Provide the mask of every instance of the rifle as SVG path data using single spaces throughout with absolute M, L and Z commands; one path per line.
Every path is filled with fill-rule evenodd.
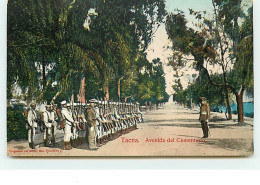
M 104 122 L 105 112 L 105 106 L 106 108 L 105 103 L 104 101 L 104 106 L 102 106 L 103 101 L 101 101 L 100 110 L 100 115 L 102 119 L 102 124 L 105 131 L 106 133 L 108 130 L 105 120 Z
M 107 102 L 107 113 L 106 113 L 108 124 L 109 129 L 112 129 L 113 128 L 111 124 L 110 109 L 109 111 L 110 108 L 109 103 L 109 99 Z

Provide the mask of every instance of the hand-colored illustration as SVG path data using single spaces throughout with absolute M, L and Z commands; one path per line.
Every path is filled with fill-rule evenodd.
M 151 156 L 155 157 L 168 156 L 249 156 L 254 154 L 253 130 L 254 122 L 253 28 L 253 3 L 249 0 L 100 0 L 8 0 L 7 9 L 7 156 L 105 156 Z

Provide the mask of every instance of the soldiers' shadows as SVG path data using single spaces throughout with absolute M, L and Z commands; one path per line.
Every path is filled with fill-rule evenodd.
M 86 143 L 82 143 L 84 144 L 81 144 L 75 147 L 75 149 L 89 150 L 90 150 L 88 144 Z
M 171 123 L 167 124 L 153 124 L 148 126 L 158 126 L 173 127 L 177 127 L 192 128 L 201 128 L 201 124 L 200 123 L 194 124 L 180 124 L 174 123 Z
M 23 146 L 22 146 L 14 146 L 13 148 L 20 150 L 23 150 L 27 148 Z
M 152 123 L 157 123 L 161 125 L 164 125 L 164 122 L 176 123 L 179 124 L 177 123 L 182 123 L 187 124 L 185 123 L 198 122 L 199 124 L 199 120 L 197 119 L 163 119 L 153 120 L 145 119 L 146 122 L 149 122 L 149 124 Z M 167 124 L 165 123 L 165 125 L 169 125 Z
M 178 122 L 183 122 L 181 123 L 183 124 L 173 122 L 169 120 L 167 121 L 172 123 L 160 123 L 162 124 L 158 123 L 159 122 L 161 121 L 154 121 L 152 122 L 157 122 L 157 123 L 158 124 L 151 124 L 148 126 L 160 126 L 171 127 L 175 127 L 192 128 L 201 128 L 201 124 L 197 121 L 199 120 L 186 121 L 188 122 L 198 122 L 193 124 L 191 123 L 192 124 L 187 123 L 182 123 L 185 122 L 185 121 L 179 121 L 178 119 Z M 224 123 L 220 123 L 212 124 L 210 121 L 208 125 L 210 129 L 217 128 L 224 128 L 235 129 L 235 127 L 240 126 L 240 125 L 236 123 L 232 124 L 228 122 Z M 246 124 L 244 125 L 242 126 L 251 126 L 253 125 Z
M 194 114 L 199 115 L 199 112 L 183 112 L 180 114 Z
M 190 139 L 201 139 L 203 137 L 200 137 L 192 135 L 178 135 L 180 134 L 174 136 L 189 138 Z

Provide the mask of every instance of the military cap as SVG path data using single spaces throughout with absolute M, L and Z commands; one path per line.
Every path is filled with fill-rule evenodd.
M 201 100 L 206 100 L 206 97 L 200 97 Z
M 35 105 L 37 104 L 33 101 L 30 103 L 30 106 Z
M 63 105 L 67 104 L 66 100 L 65 100 L 61 102 L 61 105 Z

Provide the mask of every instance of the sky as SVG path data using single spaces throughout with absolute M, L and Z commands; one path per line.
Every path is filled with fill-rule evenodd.
M 174 72 L 171 66 L 167 66 L 168 62 L 168 57 L 170 57 L 172 52 L 170 49 L 166 49 L 167 47 L 172 45 L 171 41 L 168 38 L 168 36 L 165 29 L 165 24 L 161 24 L 161 25 L 155 34 L 149 47 L 147 51 L 147 56 L 149 61 L 151 61 L 155 58 L 160 58 L 163 63 L 164 73 L 165 71 L 166 85 L 166 91 L 169 95 L 170 94 L 174 93 L 172 86 L 174 83 L 174 76 L 173 78 Z M 166 0 L 166 8 L 167 12 L 174 12 L 175 9 L 179 9 L 183 11 L 184 11 L 185 15 L 187 18 L 192 20 L 192 18 L 189 14 L 189 8 L 191 8 L 198 11 L 211 10 L 212 12 L 212 7 L 211 0 Z M 188 84 L 188 81 L 182 78 L 182 82 L 185 88 Z M 191 73 L 196 73 L 196 71 L 194 70 L 188 70 L 190 74 Z M 182 69 L 187 72 L 187 67 L 186 69 Z
M 160 58 L 163 63 L 164 73 L 165 71 L 166 85 L 166 91 L 169 95 L 174 93 L 172 86 L 174 83 L 174 76 L 173 78 L 174 73 L 171 66 L 167 66 L 168 62 L 168 57 L 170 57 L 172 52 L 170 49 L 165 49 L 167 45 L 171 47 L 172 43 L 171 42 L 168 38 L 168 36 L 165 29 L 165 24 L 164 26 L 163 22 L 155 34 L 149 47 L 148 48 L 147 53 L 147 57 L 149 61 L 151 61 L 155 58 Z M 195 21 L 193 17 L 189 15 L 189 8 L 191 8 L 196 11 L 206 11 L 210 14 L 207 16 L 212 16 L 213 12 L 212 0 L 166 0 L 166 8 L 167 12 L 174 12 L 174 10 L 178 9 L 183 11 L 187 19 L 191 21 Z M 188 87 L 189 76 L 194 73 L 197 74 L 199 73 L 192 69 L 187 66 L 179 72 L 187 74 L 185 78 L 185 76 L 181 78 L 181 82 L 184 88 Z M 215 67 L 211 66 L 209 70 L 214 68 L 216 72 L 220 70 Z M 192 24 L 188 22 L 188 26 L 192 26 Z M 251 1 L 249 0 L 244 0 L 247 1 Z

